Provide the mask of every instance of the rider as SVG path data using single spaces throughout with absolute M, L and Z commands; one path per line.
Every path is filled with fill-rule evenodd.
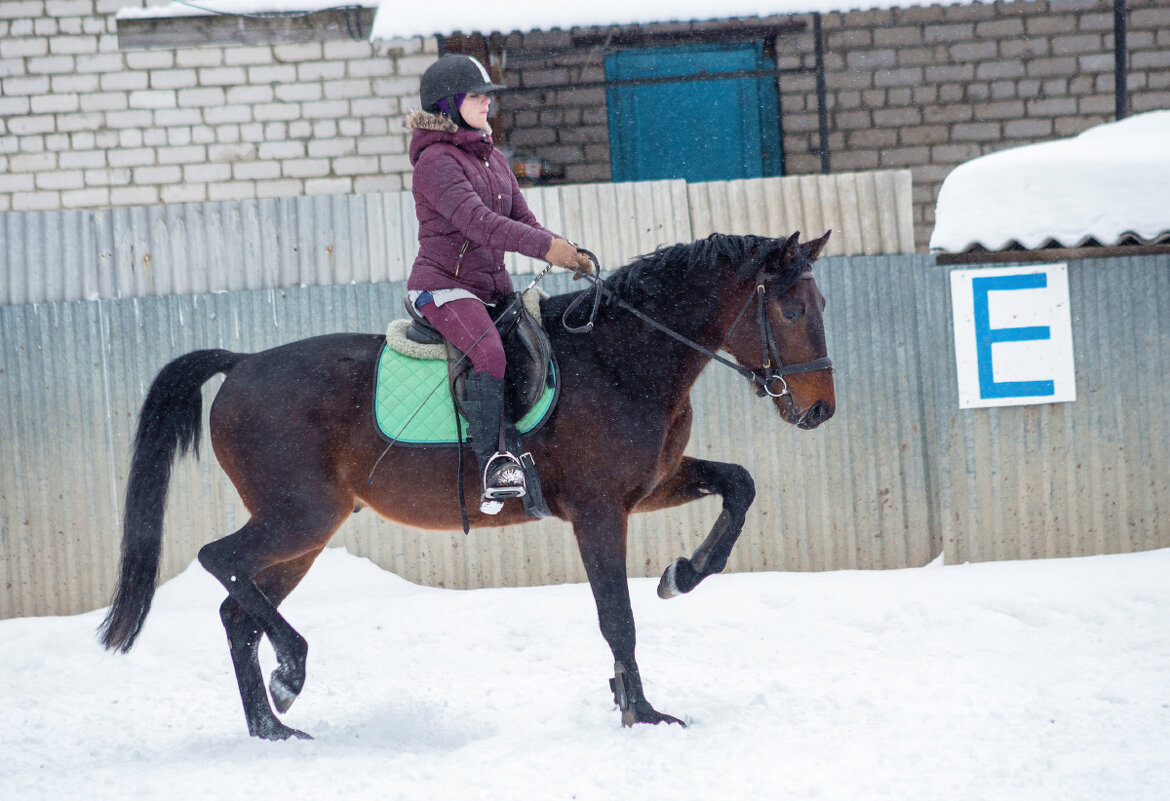
M 507 250 L 589 274 L 593 263 L 572 244 L 544 228 L 528 208 L 506 156 L 494 148 L 488 117 L 492 93 L 499 90 L 479 61 L 470 56 L 449 54 L 432 64 L 422 76 L 420 90 L 422 110 L 410 113 L 406 125 L 413 130 L 409 154 L 413 172 L 413 190 L 419 226 L 419 250 L 407 283 L 408 299 L 429 323 L 470 359 L 473 368 L 465 383 L 470 442 L 478 460 L 483 492 L 480 509 L 487 514 L 498 514 L 506 497 L 523 497 L 526 488 L 518 457 L 502 448 L 500 433 L 503 424 L 505 357 L 501 339 L 487 311 L 515 291 L 502 257 Z

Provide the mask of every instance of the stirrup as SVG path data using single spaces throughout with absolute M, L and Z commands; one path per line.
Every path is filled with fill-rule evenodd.
M 505 452 L 496 452 L 487 462 L 483 475 L 483 490 L 480 509 L 482 513 L 490 515 L 498 514 L 502 509 L 504 501 L 511 498 L 523 498 L 527 492 L 525 476 L 522 464 L 513 454 Z

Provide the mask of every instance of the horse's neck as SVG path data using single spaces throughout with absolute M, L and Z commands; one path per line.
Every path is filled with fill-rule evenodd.
M 670 396 L 681 396 L 687 394 L 711 359 L 709 356 L 665 332 L 658 329 L 626 310 L 613 309 L 596 332 L 604 356 L 619 369 L 635 371 L 642 375 L 647 386 L 659 387 Z M 637 306 L 639 310 L 678 335 L 713 352 L 720 348 L 735 312 L 727 312 L 728 302 L 720 300 L 725 294 L 704 287 L 687 289 L 669 296 L 677 300 L 673 303 L 642 303 Z

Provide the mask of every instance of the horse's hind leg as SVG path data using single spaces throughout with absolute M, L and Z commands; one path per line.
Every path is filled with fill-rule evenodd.
M 267 739 L 285 739 L 295 733 L 291 731 L 283 732 L 284 727 L 275 716 L 269 704 L 258 659 L 258 647 L 263 634 L 253 619 L 229 596 L 220 607 L 220 614 L 227 636 L 230 654 L 250 735 Z
M 279 525 L 254 518 L 237 532 L 205 546 L 198 553 L 199 562 L 221 582 L 244 615 L 267 636 L 275 651 L 278 665 L 270 678 L 269 687 L 277 712 L 286 712 L 304 686 L 307 642 L 278 612 L 276 606 L 283 598 L 277 586 L 269 587 L 279 596 L 271 599 L 256 585 L 257 578 L 265 571 L 280 565 L 307 557 L 309 562 L 322 549 L 344 518 L 345 514 L 332 514 L 326 522 L 317 508 L 317 514 L 288 515 L 295 523 Z M 307 569 L 307 563 L 285 591 L 286 595 Z
M 277 719 L 270 707 L 258 659 L 258 648 L 263 632 L 254 620 L 245 612 L 238 602 L 229 596 L 221 606 L 220 613 L 227 636 L 232 661 L 250 735 L 270 740 L 282 740 L 291 737 L 310 739 L 308 734 L 286 726 Z M 275 566 L 261 573 L 256 580 L 259 588 L 270 601 L 278 605 L 296 585 L 310 567 L 318 552 L 314 552 L 299 559 Z
M 681 557 L 667 568 L 659 584 L 658 593 L 661 598 L 669 598 L 690 591 L 708 576 L 722 571 L 743 528 L 747 511 L 755 497 L 754 482 L 746 469 L 738 465 L 684 457 L 677 471 L 636 507 L 637 512 L 673 507 L 713 494 L 719 494 L 723 501 L 723 509 L 708 535 L 689 559 Z

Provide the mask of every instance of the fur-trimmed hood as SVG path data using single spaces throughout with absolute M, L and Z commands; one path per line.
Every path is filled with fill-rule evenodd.
M 406 128 L 413 130 L 421 130 L 444 131 L 450 133 L 456 133 L 459 129 L 456 123 L 446 116 L 421 110 L 411 110 L 408 115 L 406 121 Z
M 450 133 L 457 133 L 461 128 L 451 119 L 443 115 L 421 110 L 411 110 L 408 115 L 406 121 L 406 128 L 413 130 L 427 130 L 444 131 Z M 486 131 L 490 136 L 493 132 L 489 122 Z
M 409 148 L 409 156 L 412 166 L 416 165 L 419 157 L 426 148 L 438 143 L 453 145 L 469 153 L 479 160 L 486 160 L 495 146 L 489 130 L 462 128 L 449 118 L 439 114 L 414 109 L 407 117 L 406 126 L 413 131 Z

